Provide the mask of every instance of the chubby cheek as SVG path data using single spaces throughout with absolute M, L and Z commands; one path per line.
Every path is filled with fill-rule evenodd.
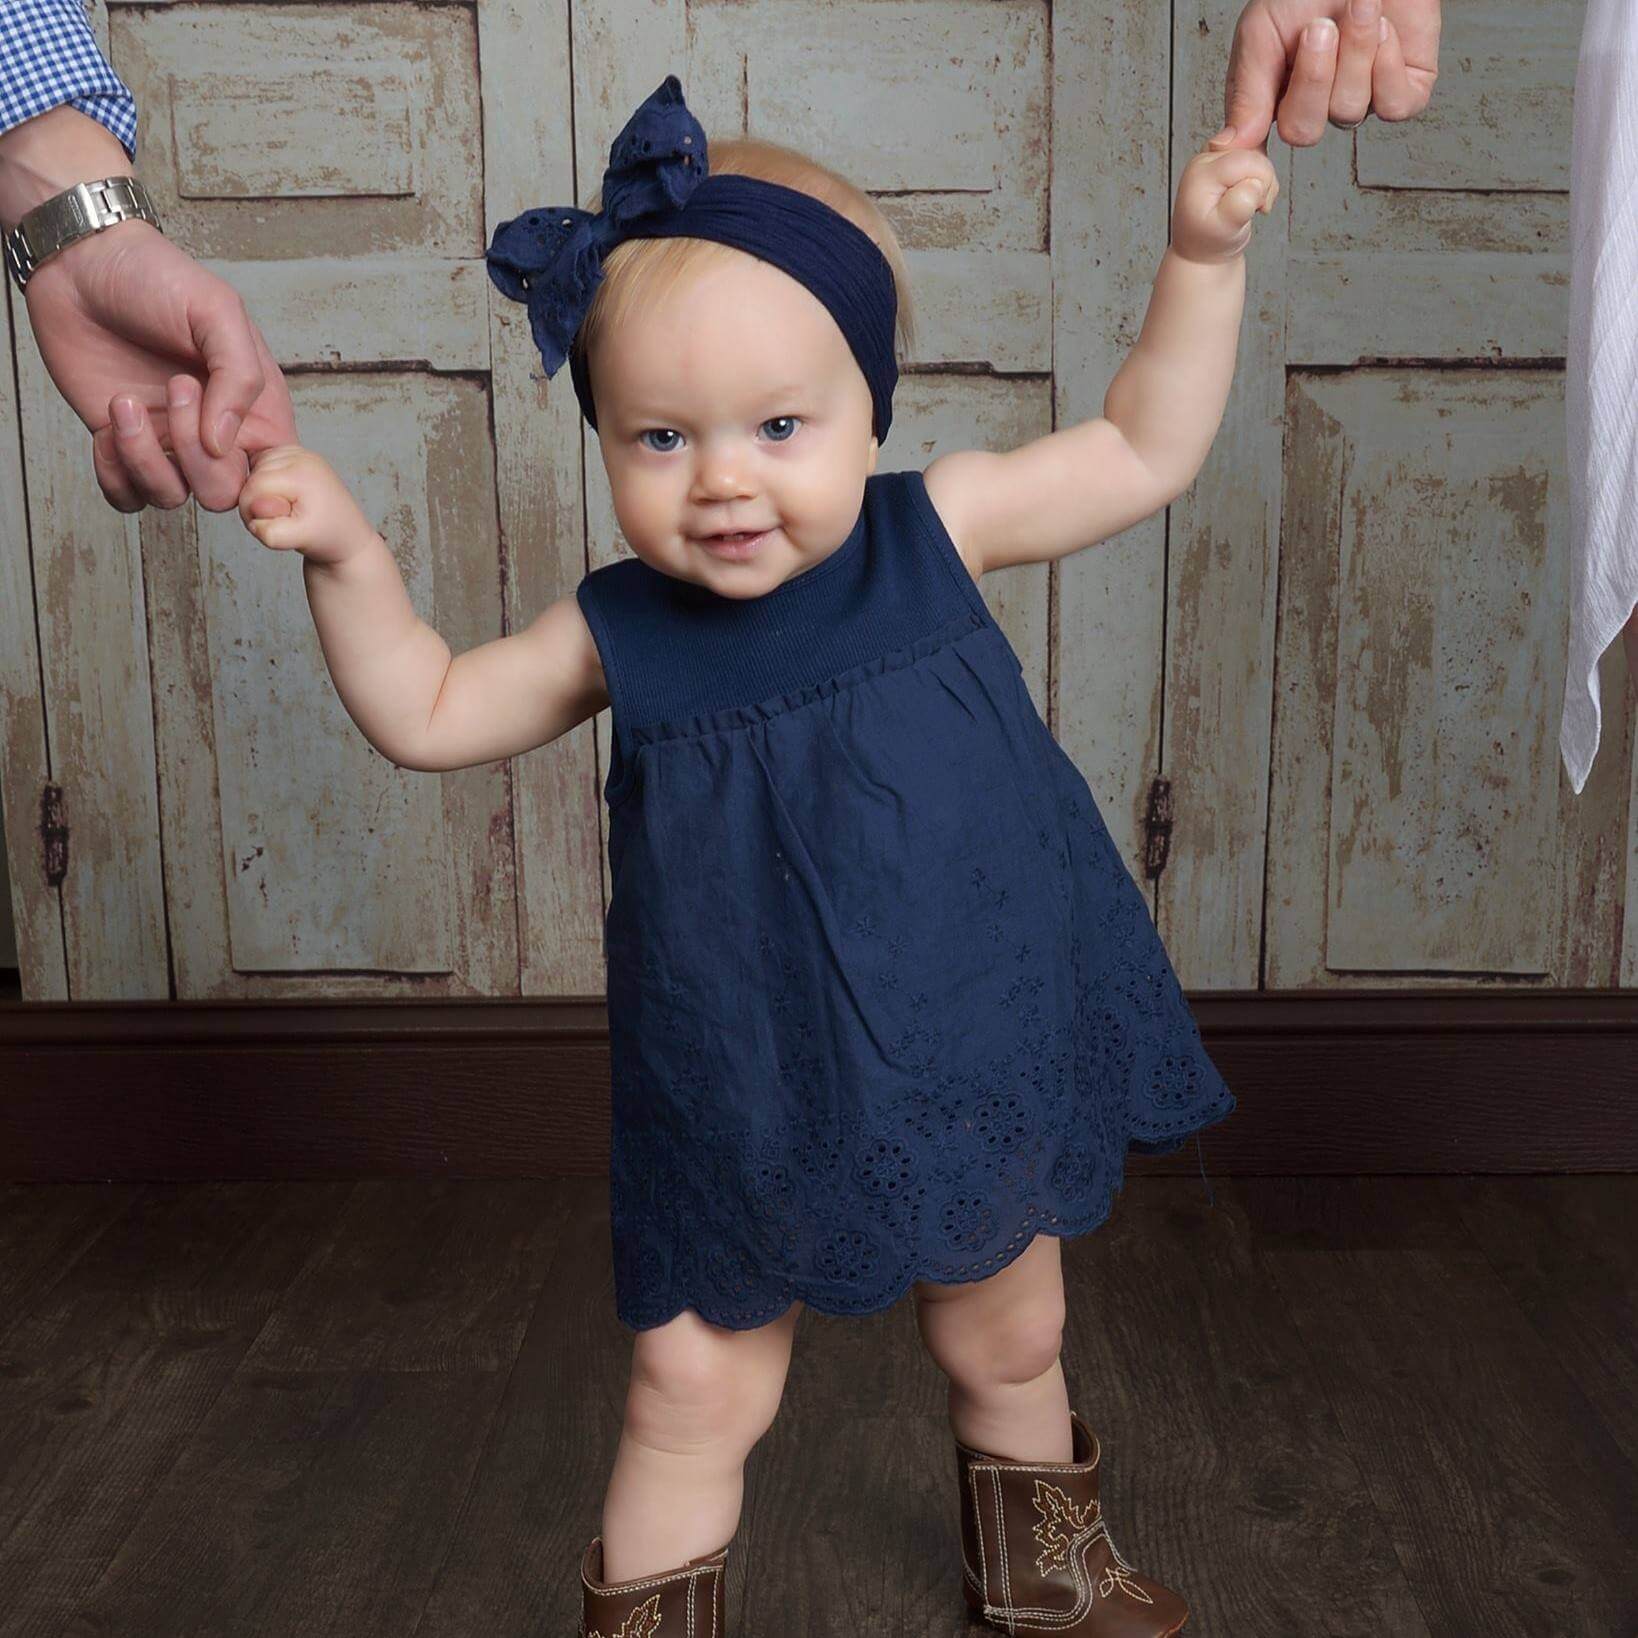
M 624 534 L 633 545 L 662 550 L 678 535 L 683 514 L 682 497 L 672 492 L 675 486 L 655 477 L 629 468 L 609 475 L 617 519 Z
M 777 511 L 788 539 L 801 550 L 819 550 L 848 531 L 857 512 L 844 516 L 845 507 L 838 492 L 842 486 L 827 481 L 818 473 L 813 478 L 785 483 L 775 498 Z
M 847 536 L 858 516 L 860 493 L 856 483 L 850 483 L 848 475 L 838 474 L 836 481 L 820 493 L 807 498 L 800 511 L 793 511 L 793 521 L 789 527 L 790 534 L 806 551 L 821 551 L 837 545 Z

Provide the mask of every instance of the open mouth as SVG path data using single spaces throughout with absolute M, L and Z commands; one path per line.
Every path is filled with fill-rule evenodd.
M 701 544 L 713 551 L 723 555 L 742 556 L 754 549 L 770 531 L 762 530 L 754 532 L 748 531 L 725 532 L 699 538 Z

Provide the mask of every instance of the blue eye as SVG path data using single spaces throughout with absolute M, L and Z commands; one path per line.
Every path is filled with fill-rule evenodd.
M 673 428 L 650 428 L 642 431 L 637 435 L 642 447 L 656 453 L 669 453 L 679 446 L 674 443 L 660 448 L 647 441 L 651 436 L 670 436 L 674 438 L 679 436 Z M 770 438 L 772 442 L 781 443 L 790 441 L 800 423 L 800 417 L 785 415 L 769 418 L 762 423 L 763 427 L 789 423 L 790 431 L 783 436 Z

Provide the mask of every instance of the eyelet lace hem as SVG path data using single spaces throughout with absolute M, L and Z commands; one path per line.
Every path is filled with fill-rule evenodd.
M 767 1324 L 783 1315 L 795 1301 L 834 1317 L 854 1317 L 896 1306 L 916 1282 L 924 1280 L 944 1284 L 970 1284 L 1001 1272 L 1022 1254 L 1037 1234 L 1049 1234 L 1065 1241 L 1093 1231 L 1105 1224 L 1125 1183 L 1124 1166 L 1084 1212 L 1065 1216 L 1030 1205 L 1003 1249 L 976 1267 L 922 1261 L 901 1271 L 891 1290 L 873 1289 L 851 1302 L 837 1296 L 832 1287 L 801 1281 L 777 1282 L 774 1295 L 752 1305 L 723 1302 L 702 1286 L 659 1306 L 622 1309 L 618 1318 L 628 1329 L 641 1330 L 665 1324 L 689 1308 L 720 1329 L 745 1330 Z M 1233 1093 L 1226 1093 L 1180 1135 L 1162 1140 L 1153 1148 L 1136 1139 L 1128 1142 L 1129 1151 L 1161 1155 L 1177 1151 L 1195 1134 L 1227 1117 L 1238 1105 Z

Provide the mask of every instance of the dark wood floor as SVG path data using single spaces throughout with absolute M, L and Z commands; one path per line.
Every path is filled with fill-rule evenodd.
M 577 1626 L 579 1550 L 594 1532 L 622 1415 L 631 1338 L 613 1316 L 605 1182 L 556 1181 L 0 1186 L 0 1636 L 280 1638 L 570 1638 Z M 1064 1357 L 1073 1403 L 1104 1439 L 1104 1509 L 1124 1556 L 1191 1598 L 1188 1638 L 1482 1638 L 1638 1635 L 1638 1177 L 1219 1179 L 1134 1177 L 1106 1227 L 1065 1247 L 1071 1309 Z M 920 1349 L 910 1299 L 863 1320 L 803 1313 L 780 1417 L 750 1458 L 726 1597 L 737 1638 L 972 1634 L 960 1596 L 954 1473 L 941 1376 Z

